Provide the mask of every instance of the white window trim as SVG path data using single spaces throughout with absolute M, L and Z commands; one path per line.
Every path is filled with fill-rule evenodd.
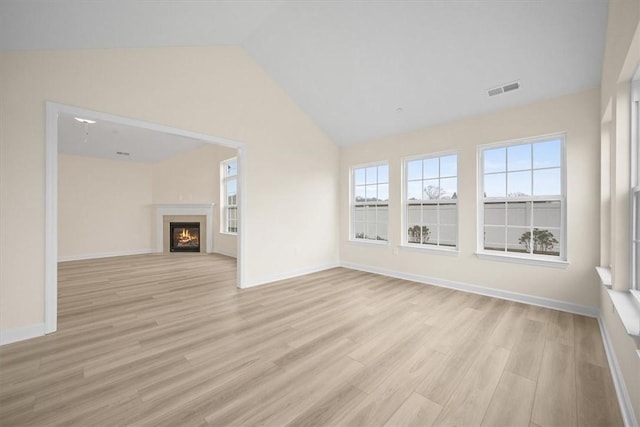
M 547 267 L 566 268 L 569 264 L 567 253 L 567 211 L 566 176 L 566 132 L 562 132 L 498 142 L 477 146 L 476 167 L 478 177 L 477 186 L 477 235 L 476 239 L 477 245 L 476 256 L 480 259 L 534 265 Z M 523 197 L 516 200 L 507 197 L 503 198 L 491 198 L 490 201 L 515 201 L 530 202 L 557 199 L 561 201 L 561 241 L 560 256 L 552 257 L 544 255 L 511 253 L 485 250 L 484 245 L 484 158 L 483 154 L 484 150 L 506 147 L 523 144 L 532 144 L 556 138 L 561 139 L 561 183 L 562 195 L 554 197 L 538 196 Z
M 372 246 L 387 247 L 389 246 L 389 241 L 366 239 L 358 239 L 354 238 L 350 233 L 350 238 L 348 241 L 349 244 L 358 245 L 368 246 L 370 247 Z
M 225 235 L 238 236 L 238 231 L 234 232 L 228 231 L 228 215 L 227 210 L 229 206 L 228 204 L 227 189 L 227 182 L 232 179 L 236 179 L 236 205 L 234 205 L 236 208 L 236 230 L 239 226 L 239 218 L 238 211 L 239 211 L 237 202 L 238 198 L 238 171 L 234 177 L 226 177 L 226 168 L 229 163 L 236 162 L 236 167 L 238 167 L 237 157 L 233 157 L 228 159 L 227 159 L 220 162 L 220 169 L 221 177 L 220 181 L 221 185 L 221 210 L 220 233 Z
M 631 83 L 631 105 L 630 112 L 631 116 L 630 161 L 629 165 L 630 169 L 629 215 L 629 280 L 629 288 L 632 294 L 640 305 L 640 280 L 636 276 L 637 267 L 635 268 L 636 259 L 637 241 L 634 237 L 637 235 L 636 224 L 636 217 L 640 212 L 636 212 L 636 204 L 634 199 L 640 196 L 640 176 L 638 176 L 638 171 L 640 160 L 640 67 Z
M 369 167 L 386 165 L 389 169 L 389 175 L 388 180 L 391 181 L 391 176 L 390 163 L 387 161 L 378 161 L 362 164 L 354 165 L 349 168 L 349 224 L 348 231 L 349 235 L 348 239 L 349 243 L 365 245 L 384 246 L 389 246 L 390 235 L 389 234 L 389 225 L 387 222 L 387 240 L 377 240 L 356 238 L 355 233 L 353 228 L 354 220 L 353 216 L 354 212 L 355 183 L 354 178 L 354 170 Z M 389 199 L 387 202 L 390 217 L 391 209 L 390 210 L 391 196 L 389 193 Z M 390 182 L 388 182 L 389 190 L 390 193 Z
M 560 268 L 568 268 L 569 262 L 564 260 L 539 258 L 539 255 L 533 255 L 529 256 L 523 255 L 511 254 L 489 251 L 475 252 L 475 254 L 478 258 L 483 260 L 498 261 L 520 264 L 524 264 L 547 267 Z
M 596 267 L 602 283 L 605 287 L 615 309 L 628 335 L 640 338 L 640 289 L 636 288 L 634 261 L 635 250 L 634 239 L 635 225 L 634 216 L 635 212 L 634 193 L 640 189 L 640 176 L 637 176 L 637 166 L 636 162 L 640 162 L 640 125 L 637 112 L 640 108 L 640 66 L 631 82 L 630 113 L 629 117 L 631 126 L 630 141 L 630 152 L 629 211 L 629 277 L 628 290 L 614 290 L 611 285 L 611 267 Z
M 458 151 L 445 151 L 440 152 L 403 157 L 402 162 L 401 184 L 402 186 L 402 208 L 401 231 L 402 237 L 400 246 L 402 250 L 407 250 L 419 252 L 458 256 L 460 251 L 459 242 L 459 220 L 458 199 L 460 199 L 459 176 L 459 155 Z M 443 157 L 456 154 L 456 190 L 457 199 L 444 199 L 450 202 L 453 200 L 456 205 L 456 236 L 455 247 L 442 246 L 438 245 L 428 245 L 416 243 L 409 243 L 406 231 L 408 223 L 408 219 L 407 215 L 408 211 L 408 202 L 407 193 L 408 189 L 407 180 L 407 166 L 408 162 L 413 160 L 437 158 Z M 427 204 L 438 204 L 439 199 Z
M 444 247 L 414 244 L 402 244 L 399 249 L 405 252 L 430 253 L 439 255 L 452 256 L 460 256 L 460 251 L 458 248 Z

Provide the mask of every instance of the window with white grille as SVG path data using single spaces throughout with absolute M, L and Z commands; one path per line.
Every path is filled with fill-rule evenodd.
M 404 236 L 403 243 L 409 246 L 457 249 L 458 215 L 457 200 L 458 196 L 457 179 L 457 153 L 437 156 L 426 156 L 404 160 L 405 189 L 404 194 Z
M 480 175 L 482 204 L 480 211 L 481 232 L 479 236 L 479 252 L 526 258 L 543 259 L 566 260 L 565 242 L 566 238 L 565 213 L 564 135 L 558 135 L 541 138 L 480 147 Z
M 223 216 L 222 225 L 222 233 L 237 234 L 238 230 L 238 207 L 237 203 L 238 171 L 237 157 L 221 162 L 222 188 L 222 212 Z
M 361 241 L 377 241 L 384 242 L 388 241 L 389 195 L 389 167 L 387 163 L 383 163 L 351 168 L 351 175 L 352 184 L 351 193 L 351 239 Z

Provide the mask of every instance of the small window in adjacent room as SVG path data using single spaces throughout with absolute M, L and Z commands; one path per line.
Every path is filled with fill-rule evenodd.
M 389 167 L 387 163 L 383 163 L 351 168 L 351 176 L 352 186 L 351 191 L 351 226 L 350 239 L 358 241 L 377 241 L 384 242 L 388 241 L 389 193 Z
M 491 254 L 519 258 L 558 261 L 566 261 L 565 244 L 566 233 L 565 216 L 564 135 L 558 135 L 549 137 L 481 147 L 480 152 L 480 178 L 483 203 L 479 212 L 481 227 L 478 254 Z
M 237 181 L 238 172 L 237 157 L 223 161 L 221 164 L 222 186 L 222 222 L 221 232 L 231 234 L 237 234 L 238 230 L 238 224 L 237 187 L 238 179 Z
M 407 159 L 404 164 L 405 187 L 404 198 L 404 235 L 403 242 L 408 246 L 457 249 L 457 220 L 458 216 L 457 203 L 457 153 L 438 156 L 431 156 Z
M 631 189 L 630 193 L 631 199 L 631 216 L 630 221 L 631 231 L 630 235 L 631 263 L 631 288 L 636 291 L 636 295 L 640 297 L 640 77 L 632 81 L 632 89 L 631 122 L 632 126 L 631 133 L 631 174 Z

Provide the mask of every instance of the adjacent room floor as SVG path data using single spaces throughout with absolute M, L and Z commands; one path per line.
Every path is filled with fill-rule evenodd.
M 575 425 L 621 425 L 622 422 L 596 319 L 340 268 L 242 291 L 235 288 L 236 260 L 218 255 L 184 254 L 156 254 L 62 263 L 59 268 L 59 332 L 44 337 L 0 347 L 0 423 L 4 425 L 142 425 L 165 426 L 192 425 L 415 425 L 566 426 Z

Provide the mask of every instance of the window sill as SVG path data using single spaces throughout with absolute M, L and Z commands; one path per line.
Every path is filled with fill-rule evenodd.
M 403 251 L 412 252 L 427 253 L 431 253 L 440 255 L 453 256 L 459 256 L 459 251 L 458 249 L 442 247 L 421 245 L 414 245 L 404 244 L 399 247 Z
M 349 238 L 348 243 L 356 245 L 365 246 L 374 246 L 385 247 L 389 246 L 389 242 L 387 241 L 378 240 L 354 239 L 350 239 Z
M 615 309 L 623 324 L 628 334 L 635 337 L 640 337 L 640 305 L 634 296 L 628 291 L 618 291 L 610 289 L 606 289 Z
M 636 300 L 637 303 L 640 308 L 640 291 L 631 289 L 633 290 L 630 291 L 632 295 Z
M 635 290 L 627 291 L 617 291 L 612 289 L 611 269 L 607 267 L 595 267 L 600 278 L 601 284 L 605 287 L 614 307 L 616 312 L 621 320 L 628 334 L 635 337 L 640 337 L 640 292 Z
M 221 231 L 220 234 L 225 235 L 234 236 L 238 236 L 238 235 L 237 231 L 236 233 L 230 232 Z
M 612 285 L 611 273 L 611 269 L 607 267 L 595 267 L 596 270 L 600 278 L 601 284 L 606 287 L 606 288 L 611 289 Z
M 553 260 L 534 258 L 528 258 L 520 256 L 485 252 L 476 252 L 476 256 L 480 259 L 485 260 L 506 262 L 539 266 L 565 269 L 564 268 L 568 267 L 569 263 L 563 260 Z

